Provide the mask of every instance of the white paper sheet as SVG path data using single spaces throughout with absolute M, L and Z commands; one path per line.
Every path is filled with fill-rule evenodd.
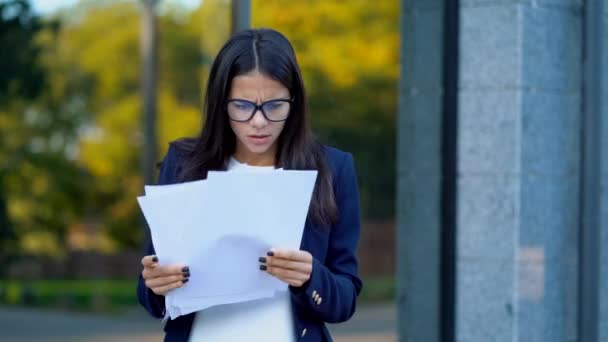
M 262 256 L 272 247 L 299 249 L 309 204 L 317 173 L 316 171 L 296 171 L 272 170 L 268 172 L 210 172 L 207 180 L 163 186 L 145 186 L 146 195 L 139 197 L 138 201 L 151 230 L 151 235 L 159 261 L 163 265 L 181 263 L 190 266 L 190 281 L 182 287 L 167 294 L 165 303 L 168 314 L 172 318 L 219 305 L 236 303 L 271 297 L 287 289 L 287 285 L 259 269 L 258 257 Z

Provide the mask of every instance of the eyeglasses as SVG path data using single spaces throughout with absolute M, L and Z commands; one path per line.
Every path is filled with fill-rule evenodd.
M 232 99 L 227 101 L 227 112 L 231 120 L 239 122 L 246 122 L 252 119 L 252 118 L 259 109 L 268 121 L 275 122 L 285 121 L 289 115 L 292 99 L 277 99 L 264 102 L 259 105 L 256 103 L 251 101 L 240 99 Z

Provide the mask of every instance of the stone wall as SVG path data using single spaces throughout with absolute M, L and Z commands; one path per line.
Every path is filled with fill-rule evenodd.
M 459 141 L 457 303 L 456 341 L 570 341 L 576 338 L 576 312 L 579 199 L 579 177 L 582 80 L 582 4 L 578 1 L 463 1 L 461 7 Z

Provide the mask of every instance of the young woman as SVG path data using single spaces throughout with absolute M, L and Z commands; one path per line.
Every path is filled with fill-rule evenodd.
M 315 341 L 332 341 L 324 322 L 336 323 L 348 320 L 355 311 L 356 299 L 362 287 L 355 253 L 360 233 L 359 195 L 352 155 L 318 143 L 311 133 L 307 120 L 305 88 L 294 51 L 289 41 L 279 32 L 268 29 L 254 29 L 237 33 L 228 40 L 215 59 L 210 73 L 204 107 L 205 121 L 201 134 L 195 138 L 182 139 L 172 142 L 160 168 L 159 185 L 205 179 L 209 170 L 229 170 L 238 165 L 252 167 L 269 167 L 299 170 L 319 170 L 302 239 L 300 250 L 281 249 L 279 245 L 259 257 L 260 272 L 266 272 L 288 284 L 292 303 L 296 340 Z M 140 302 L 152 316 L 160 318 L 164 316 L 164 296 L 173 289 L 186 285 L 190 275 L 188 265 L 161 266 L 150 243 L 147 255 L 142 260 L 143 270 L 139 278 L 138 297 Z M 187 341 L 193 325 L 195 313 L 167 321 L 165 328 L 165 341 Z

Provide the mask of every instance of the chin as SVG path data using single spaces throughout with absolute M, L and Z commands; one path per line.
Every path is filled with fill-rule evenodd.
M 269 150 L 270 146 L 264 146 L 266 145 L 261 146 L 257 145 L 252 145 L 254 146 L 247 146 L 250 151 L 255 154 L 263 154 L 267 152 Z

